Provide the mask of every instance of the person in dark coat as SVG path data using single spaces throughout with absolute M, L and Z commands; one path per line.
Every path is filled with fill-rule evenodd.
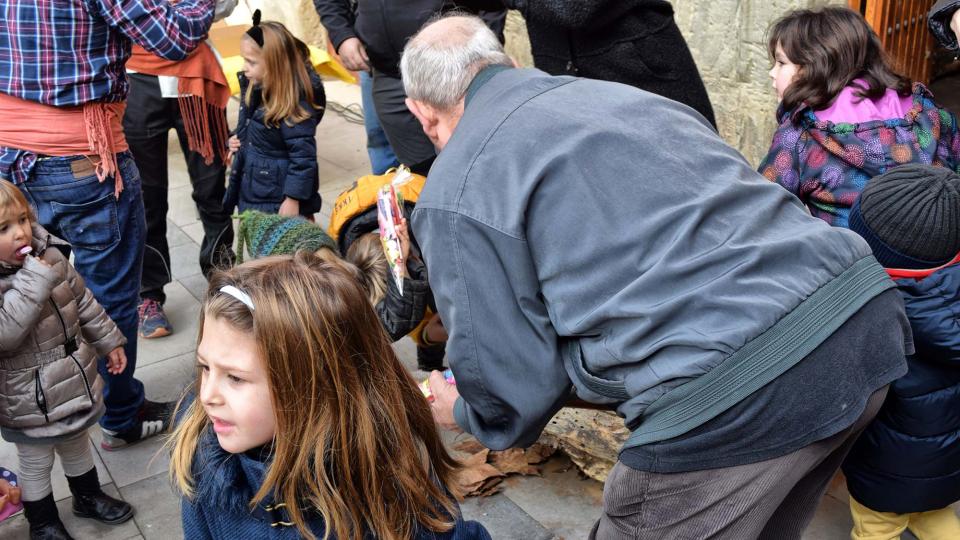
M 958 31 L 960 31 L 960 0 L 939 0 L 931 9 L 928 15 L 928 25 L 937 40 L 945 47 L 953 51 L 960 51 L 960 45 L 958 45 Z
M 373 79 L 373 100 L 379 121 L 399 162 L 410 167 L 413 172 L 425 175 L 437 153 L 434 146 L 424 135 L 419 123 L 406 107 L 406 98 L 400 78 L 399 65 L 403 46 L 431 17 L 454 9 L 467 10 L 482 16 L 492 30 L 503 40 L 506 12 L 500 0 L 406 0 L 402 1 L 388 0 L 358 2 L 351 0 L 314 0 L 315 7 L 344 66 L 353 71 L 369 72 Z
M 853 539 L 897 538 L 907 527 L 920 539 L 960 538 L 960 520 L 950 505 L 960 500 L 960 177 L 946 168 L 912 164 L 900 166 L 871 180 L 851 210 L 849 228 L 862 235 L 872 247 L 875 256 L 897 282 L 913 332 L 916 354 L 908 357 L 908 374 L 892 383 L 883 408 L 852 449 L 843 467 L 851 497 L 850 504 L 854 520 Z
M 244 71 L 238 73 L 242 98 L 236 132 L 230 139 L 230 148 L 235 154 L 224 204 L 225 211 L 252 209 L 272 214 L 313 216 L 321 207 L 315 133 L 324 111 L 326 100 L 321 79 L 309 62 L 309 52 L 305 44 L 293 37 L 281 23 L 269 21 L 259 24 L 259 9 L 254 16 L 254 25 L 241 40 L 241 52 L 245 58 Z M 285 92 L 284 85 L 297 85 L 300 98 L 296 105 L 283 103 L 286 97 L 298 94 Z
M 673 8 L 669 2 L 661 0 L 598 0 L 590 2 L 567 0 L 503 0 L 507 7 L 521 11 L 526 20 L 535 66 L 552 75 L 572 75 L 627 84 L 683 103 L 698 111 L 715 127 L 716 123 L 711 103 L 696 65 L 685 40 L 675 22 Z

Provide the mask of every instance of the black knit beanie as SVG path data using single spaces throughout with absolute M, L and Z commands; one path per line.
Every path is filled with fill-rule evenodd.
M 960 253 L 960 176 L 946 168 L 915 164 L 906 164 L 892 169 L 870 180 L 850 211 L 849 228 L 862 236 L 870 245 L 877 259 L 885 268 L 920 269 L 933 268 L 947 263 Z

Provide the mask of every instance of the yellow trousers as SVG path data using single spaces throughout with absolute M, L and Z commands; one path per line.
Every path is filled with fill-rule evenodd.
M 850 507 L 854 525 L 851 535 L 852 540 L 899 540 L 901 534 L 908 528 L 920 540 L 960 540 L 960 519 L 954 509 L 948 507 L 940 510 L 906 514 L 899 514 L 875 511 L 862 505 L 850 497 Z

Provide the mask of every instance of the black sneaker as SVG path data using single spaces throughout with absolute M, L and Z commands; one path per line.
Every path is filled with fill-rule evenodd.
M 102 428 L 103 439 L 100 446 L 104 449 L 110 451 L 122 448 L 164 432 L 169 428 L 176 402 L 156 402 L 145 400 L 138 414 L 138 418 L 133 428 L 122 432 L 113 431 Z

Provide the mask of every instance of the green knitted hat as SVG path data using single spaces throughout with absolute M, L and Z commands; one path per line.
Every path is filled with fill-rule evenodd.
M 337 252 L 336 244 L 321 226 L 308 221 L 301 216 L 291 217 L 269 214 L 254 210 L 245 210 L 239 217 L 240 222 L 238 236 L 237 262 L 242 264 L 245 246 L 253 259 L 271 255 L 290 254 L 303 249 L 315 251 L 325 246 Z

